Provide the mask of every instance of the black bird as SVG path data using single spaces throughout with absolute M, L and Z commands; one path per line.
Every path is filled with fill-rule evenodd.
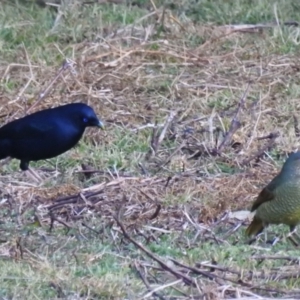
M 36 161 L 51 158 L 60 155 L 76 145 L 82 136 L 86 127 L 90 127 L 94 126 L 104 128 L 103 124 L 97 117 L 93 109 L 89 106 L 83 103 L 74 103 L 52 108 L 39 111 L 19 119 L 13 121 L 0 128 L 0 160 L 8 157 L 15 158 L 20 160 L 20 166 L 21 170 L 28 170 L 30 161 Z

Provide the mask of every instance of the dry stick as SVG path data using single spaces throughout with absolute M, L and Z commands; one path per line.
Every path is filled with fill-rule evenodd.
M 274 281 L 278 281 L 284 279 L 300 278 L 299 277 L 299 272 L 298 265 L 295 270 L 283 272 L 279 267 L 278 270 L 280 272 L 272 272 L 266 273 L 266 271 L 262 271 L 255 273 L 255 278 L 258 279 L 270 280 Z M 253 274 L 248 274 L 247 276 L 250 278 L 254 277 L 253 276 Z
M 107 177 L 112 175 L 115 176 L 129 177 L 133 176 L 130 174 L 126 174 L 126 172 L 119 172 L 118 174 L 115 172 L 109 172 L 101 170 L 95 169 L 93 169 L 83 164 L 82 165 L 83 169 L 75 172 L 77 174 L 83 174 L 86 176 L 90 176 L 94 174 L 98 174 L 103 175 Z M 43 167 L 43 171 L 47 172 L 49 170 L 45 170 Z M 51 169 L 49 172 L 52 171 Z
M 145 261 L 142 265 L 146 268 L 147 267 L 152 269 L 155 270 L 161 271 L 162 269 L 162 268 L 149 263 L 148 265 Z M 189 299 L 188 294 L 184 292 L 177 287 L 176 286 L 172 286 L 172 282 L 170 287 L 175 290 L 179 293 L 186 297 L 185 299 Z M 149 271 L 149 276 L 150 276 L 157 282 L 163 282 L 163 280 L 159 279 L 154 275 L 152 275 Z M 196 284 L 197 286 L 197 281 Z
M 68 228 L 68 230 L 72 229 L 72 226 L 69 225 L 63 221 L 59 219 L 55 216 L 54 216 L 53 212 L 51 212 L 49 213 L 51 222 L 50 225 L 49 231 L 51 232 L 53 228 L 54 222 L 55 221 L 56 221 L 61 224 Z
M 148 161 L 151 157 L 156 155 L 159 148 L 165 136 L 167 130 L 170 124 L 176 115 L 178 113 L 174 111 L 171 111 L 167 120 L 166 121 L 160 134 L 158 136 L 158 131 L 157 122 L 155 122 L 155 127 L 153 127 L 152 135 L 151 140 L 151 147 L 147 155 L 146 154 L 146 158 Z
M 112 186 L 117 186 L 122 183 L 127 179 L 139 180 L 139 178 L 135 177 L 130 177 L 126 178 L 120 178 L 116 180 L 111 181 L 107 183 L 95 184 L 97 185 L 84 189 L 82 189 L 81 192 L 68 196 L 64 197 L 60 197 L 53 200 L 51 201 L 55 203 L 47 207 L 49 211 L 54 210 L 60 208 L 68 204 L 73 204 L 77 202 L 79 200 L 80 202 L 80 194 L 83 193 L 84 197 L 88 199 L 88 198 L 104 193 L 104 189 L 109 187 Z M 138 189 L 138 190 L 155 203 L 157 202 L 147 194 L 142 191 L 143 190 Z M 156 211 L 152 217 L 154 218 L 157 211 L 161 209 L 158 207 Z M 165 181 L 165 179 L 160 179 L 156 182 L 161 182 Z M 97 203 L 101 201 L 104 199 L 97 201 Z M 90 191 L 95 190 L 94 193 Z M 146 181 L 147 182 L 149 180 L 144 180 L 144 182 Z M 83 203 L 82 200 L 81 203 Z M 160 204 L 157 205 L 159 206 Z
M 242 279 L 235 280 L 218 275 L 203 271 L 197 268 L 188 266 L 177 261 L 173 259 L 170 259 L 177 265 L 178 265 L 198 274 L 205 276 L 211 279 L 219 279 L 231 282 L 241 286 L 245 286 L 251 288 L 252 290 L 254 289 L 268 292 L 273 293 L 279 293 L 286 294 L 287 292 L 283 290 L 278 290 L 270 288 L 257 286 L 247 283 L 241 280 Z M 232 270 L 225 268 L 220 267 L 216 265 L 212 265 L 211 268 L 218 269 L 218 270 L 230 272 L 239 276 L 240 276 L 240 272 Z M 254 275 L 249 272 L 248 271 L 247 277 L 252 276 Z M 261 272 L 261 275 L 265 275 L 265 272 Z M 266 278 L 266 276 L 264 276 L 260 278 Z M 296 273 L 291 274 L 296 276 Z M 246 276 L 244 273 L 244 277 Z
M 95 0 L 97 1 L 93 0 L 95 1 L 88 1 L 80 3 L 83 5 L 90 4 L 105 4 L 109 3 L 118 4 L 126 3 L 126 0 L 97 0 L 99 1 Z
M 157 137 L 158 128 L 157 126 L 157 122 L 156 120 L 155 125 L 152 130 L 152 132 L 150 144 L 150 148 L 147 154 L 146 155 L 145 159 L 148 160 L 154 155 L 155 155 L 154 150 L 155 145 Z
M 278 134 L 273 134 L 272 138 L 270 138 L 270 140 L 265 146 L 260 149 L 253 155 L 249 158 L 242 161 L 241 166 L 244 166 L 249 164 L 249 162 L 253 160 L 261 157 L 265 152 L 265 151 L 273 146 L 275 142 L 275 139 L 280 135 Z
M 151 4 L 152 4 L 153 8 L 156 12 L 157 14 L 157 8 L 153 0 L 150 0 Z
M 23 255 L 24 253 L 22 245 L 22 244 L 21 240 L 22 241 L 21 237 L 17 237 L 16 242 L 16 248 L 20 250 L 20 256 L 23 260 Z
M 244 222 L 242 221 L 238 222 L 237 224 L 235 224 L 234 228 L 233 228 L 229 230 L 224 234 L 223 235 L 223 240 L 225 240 L 235 232 L 242 226 Z
M 144 277 L 142 273 L 138 267 L 137 264 L 137 262 L 134 262 L 134 266 L 137 273 L 146 287 L 149 292 L 152 293 L 153 296 L 157 297 L 162 300 L 166 299 L 165 298 L 156 292 L 153 291 L 150 286 L 146 278 L 147 277 Z
M 167 130 L 170 124 L 176 115 L 178 113 L 174 111 L 171 111 L 169 116 L 165 123 L 163 128 L 159 136 L 157 137 L 156 138 L 154 146 L 154 150 L 155 154 L 157 153 L 158 149 L 164 138 Z
M 46 96 L 50 89 L 60 76 L 64 70 L 71 67 L 71 64 L 69 60 L 65 60 L 63 63 L 62 67 L 59 70 L 56 76 L 55 77 L 46 88 L 44 91 L 40 93 L 38 99 L 32 106 L 27 109 L 26 114 L 31 110 Z M 17 112 L 13 114 L 7 119 L 7 122 L 11 121 L 15 116 L 16 116 Z M 27 87 L 26 85 L 25 88 L 24 87 L 21 93 L 20 92 L 18 98 L 20 98 L 21 94 L 24 92 Z M 3 164 L 6 162 L 5 160 Z M 8 159 L 9 161 L 9 158 Z
M 193 279 L 186 275 L 178 271 L 171 267 L 170 267 L 162 260 L 157 256 L 143 246 L 132 238 L 130 236 L 125 229 L 124 225 L 123 224 L 120 220 L 121 208 L 122 208 L 121 206 L 116 217 L 115 215 L 114 218 L 118 225 L 120 227 L 124 237 L 128 240 L 138 248 L 148 255 L 149 257 L 158 263 L 162 268 L 166 270 L 172 274 L 177 278 L 182 279 L 185 283 L 189 285 L 196 286 Z
M 151 297 L 154 292 L 164 289 L 168 287 L 171 287 L 181 282 L 181 279 L 175 281 L 174 282 L 168 283 L 164 285 L 157 287 L 152 291 L 151 291 L 147 294 L 142 297 L 141 299 L 145 299 Z
M 72 65 L 69 60 L 65 60 L 63 63 L 62 67 L 59 70 L 56 75 L 49 84 L 44 91 L 40 93 L 38 98 L 36 102 L 34 102 L 32 106 L 28 108 L 27 113 L 40 103 L 46 96 L 50 89 L 58 79 L 65 70 L 71 68 L 72 66 Z
M 28 63 L 28 65 L 30 72 L 30 77 L 26 84 L 25 85 L 18 94 L 16 101 L 17 99 L 17 101 L 21 98 L 25 91 L 33 80 L 34 76 L 32 71 L 32 67 L 27 51 L 25 46 L 22 42 L 26 56 L 26 59 Z
M 194 61 L 196 60 L 189 57 L 185 57 L 174 52 L 174 53 L 169 51 L 167 52 L 154 50 L 136 49 L 132 49 L 134 50 L 130 50 L 123 55 L 121 56 L 117 59 L 113 61 L 107 62 L 101 62 L 98 57 L 102 58 L 103 56 L 107 56 L 111 54 L 111 52 L 95 56 L 90 58 L 85 61 L 85 63 L 93 62 L 107 68 L 110 67 L 115 67 L 119 65 L 124 59 L 132 55 L 137 54 L 159 55 L 168 56 L 184 60 L 184 62 Z
M 300 259 L 296 257 L 289 256 L 285 256 L 269 255 L 255 255 L 250 257 L 250 258 L 253 259 L 263 260 L 270 259 L 286 260 L 294 262 L 299 262 Z
M 102 201 L 103 199 L 100 200 L 94 203 L 88 203 L 84 200 L 80 194 L 76 194 L 68 197 L 65 197 L 69 199 L 63 199 L 63 202 L 62 199 L 55 200 L 53 201 L 58 201 L 60 202 L 47 207 L 49 211 L 57 210 L 58 209 L 68 204 L 74 204 L 78 202 L 78 204 L 86 204 L 86 206 L 94 206 L 98 204 L 98 202 Z M 92 195 L 84 196 L 85 199 L 89 198 L 98 194 L 102 193 L 102 191 L 95 193 Z
M 197 266 L 199 266 L 203 267 L 217 270 L 222 271 L 226 273 L 227 272 L 240 276 L 241 276 L 241 272 L 234 270 L 231 269 L 227 267 L 223 267 L 218 265 L 212 264 L 201 263 L 197 263 Z
M 160 205 L 162 204 L 157 204 L 157 202 L 156 200 L 147 193 L 140 189 L 136 187 L 135 187 L 137 190 L 149 199 L 154 203 L 156 203 L 157 205 L 156 209 L 152 216 L 148 218 L 150 219 L 148 220 L 151 220 L 157 217 L 158 216 L 162 206 Z
M 162 204 L 157 204 L 157 206 L 155 212 L 151 215 L 153 216 L 149 217 L 149 220 L 155 219 L 158 216 L 162 206 L 160 205 Z M 142 190 L 136 187 L 137 190 L 153 202 L 156 203 L 158 202 L 148 194 L 146 193 Z
M 216 153 L 218 153 L 220 154 L 225 146 L 227 146 L 230 142 L 233 135 L 241 125 L 239 121 L 238 120 L 238 116 L 243 106 L 249 90 L 250 85 L 248 82 L 248 85 L 246 89 L 239 102 L 238 107 L 234 116 L 231 122 L 230 127 L 223 140 L 218 148 L 217 147 Z
M 211 279 L 220 279 L 226 281 L 228 281 L 240 286 L 245 286 L 250 288 L 269 292 L 274 293 L 286 293 L 285 291 L 272 289 L 259 287 L 245 282 L 241 279 L 235 280 L 215 274 L 210 273 L 202 271 L 197 268 L 188 266 L 177 261 L 173 259 L 170 259 L 177 265 L 178 265 L 198 274 L 205 276 Z
M 134 188 L 136 189 L 142 194 L 145 196 L 154 203 L 157 203 L 157 201 L 150 195 L 139 188 L 137 187 Z
M 259 140 L 270 139 L 278 137 L 279 134 L 277 133 L 272 133 L 268 134 L 268 135 L 256 138 L 256 140 Z
M 294 114 L 293 116 L 294 124 L 295 136 L 298 137 L 300 136 L 299 123 L 297 118 Z
M 142 175 L 149 175 L 149 173 L 146 169 L 143 164 L 139 162 L 138 165 L 141 169 L 142 173 Z
M 281 280 L 294 279 L 299 279 L 300 275 L 299 277 L 299 269 L 297 268 L 296 270 L 289 272 L 282 273 L 278 274 L 277 273 L 273 274 L 273 278 L 277 280 Z
M 160 27 L 159 30 L 163 30 L 164 28 L 164 22 L 165 20 L 166 8 L 164 4 L 163 8 L 162 13 L 157 22 L 158 23 L 160 23 L 159 26 Z
M 171 262 L 172 261 L 177 265 L 181 267 L 183 267 L 199 275 L 201 275 L 205 277 L 210 279 L 211 280 L 215 280 L 213 279 L 219 278 L 225 280 L 223 277 L 218 275 L 212 274 L 209 272 L 203 271 L 197 268 L 188 266 L 179 262 L 174 259 L 171 258 Z
M 150 218 L 149 216 L 149 220 L 152 220 L 158 217 L 160 211 L 162 206 L 159 204 L 158 204 L 156 209 L 154 213 Z
M 79 196 L 80 195 L 76 195 L 74 198 L 72 195 L 72 198 L 68 200 L 66 200 L 60 203 L 54 204 L 48 207 L 48 210 L 51 211 L 56 210 L 60 208 L 65 206 L 67 204 L 73 204 L 77 202 L 78 202 Z
M 80 223 L 82 224 L 82 226 L 86 227 L 86 228 L 95 233 L 98 235 L 101 235 L 102 234 L 104 230 L 102 228 L 101 231 L 98 231 L 94 229 L 89 226 L 84 222 Z
M 107 187 L 117 185 L 123 182 L 123 178 L 116 180 L 114 180 L 106 184 L 95 185 L 96 192 L 89 192 L 89 190 L 92 190 L 93 186 L 89 188 L 85 189 L 82 189 L 81 192 L 68 196 L 60 198 L 55 199 L 51 202 L 56 202 L 56 204 L 54 204 L 48 207 L 49 210 L 52 210 L 61 206 L 72 203 L 77 202 L 80 197 L 80 193 L 84 193 L 85 198 L 89 198 L 100 194 L 103 193 L 105 187 Z M 133 178 L 128 178 L 131 179 Z
M 165 165 L 166 165 L 171 161 L 172 157 L 176 155 L 180 150 L 186 146 L 186 141 L 183 141 L 171 154 L 165 161 L 165 162 L 161 164 L 161 165 L 155 173 L 157 173 L 161 171 Z

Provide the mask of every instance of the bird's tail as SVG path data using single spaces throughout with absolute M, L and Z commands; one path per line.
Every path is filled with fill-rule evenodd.
M 264 227 L 263 223 L 260 219 L 255 216 L 254 217 L 251 223 L 246 230 L 246 235 L 250 236 L 253 235 L 257 235 L 263 231 Z

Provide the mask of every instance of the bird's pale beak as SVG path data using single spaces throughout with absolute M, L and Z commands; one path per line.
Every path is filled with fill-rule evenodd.
M 98 127 L 103 130 L 105 129 L 104 123 L 103 123 L 99 120 L 97 127 Z

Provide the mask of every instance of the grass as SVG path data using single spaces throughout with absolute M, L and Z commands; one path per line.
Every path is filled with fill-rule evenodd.
M 0 227 L 0 298 L 15 299 L 84 299 L 232 299 L 241 297 L 299 298 L 298 251 L 287 239 L 288 226 L 271 226 L 268 230 L 268 237 L 284 236 L 276 245 L 265 244 L 263 237 L 249 246 L 243 232 L 250 221 L 246 217 L 234 218 L 229 214 L 247 211 L 259 192 L 279 170 L 286 158 L 286 154 L 300 147 L 295 119 L 299 116 L 298 43 L 299 27 L 281 25 L 259 30 L 233 31 L 223 25 L 282 23 L 290 20 L 300 22 L 295 1 L 191 1 L 181 1 L 166 3 L 163 13 L 163 1 L 116 4 L 111 3 L 82 5 L 74 0 L 60 7 L 58 11 L 23 1 L 6 1 L 0 8 L 0 67 L 1 81 L 0 114 L 2 123 L 24 115 L 27 108 L 37 101 L 41 93 L 49 91 L 33 110 L 79 101 L 89 103 L 106 124 L 107 131 L 88 130 L 77 147 L 54 159 L 30 163 L 46 180 L 39 186 L 19 171 L 19 161 L 13 160 L 3 163 L 1 170 Z M 249 85 L 249 90 L 236 118 L 242 124 L 220 151 L 222 155 L 215 155 L 232 123 L 243 94 Z M 75 62 L 73 67 L 59 71 L 65 59 Z M 180 281 L 185 275 L 198 285 Z M 130 241 L 130 237 L 141 244 L 141 249 Z M 267 136 L 278 133 L 274 143 Z M 92 172 L 86 175 L 82 164 Z M 116 220 L 125 226 L 125 234 Z M 170 268 L 180 273 L 175 277 Z M 157 262 L 158 257 L 165 265 Z

